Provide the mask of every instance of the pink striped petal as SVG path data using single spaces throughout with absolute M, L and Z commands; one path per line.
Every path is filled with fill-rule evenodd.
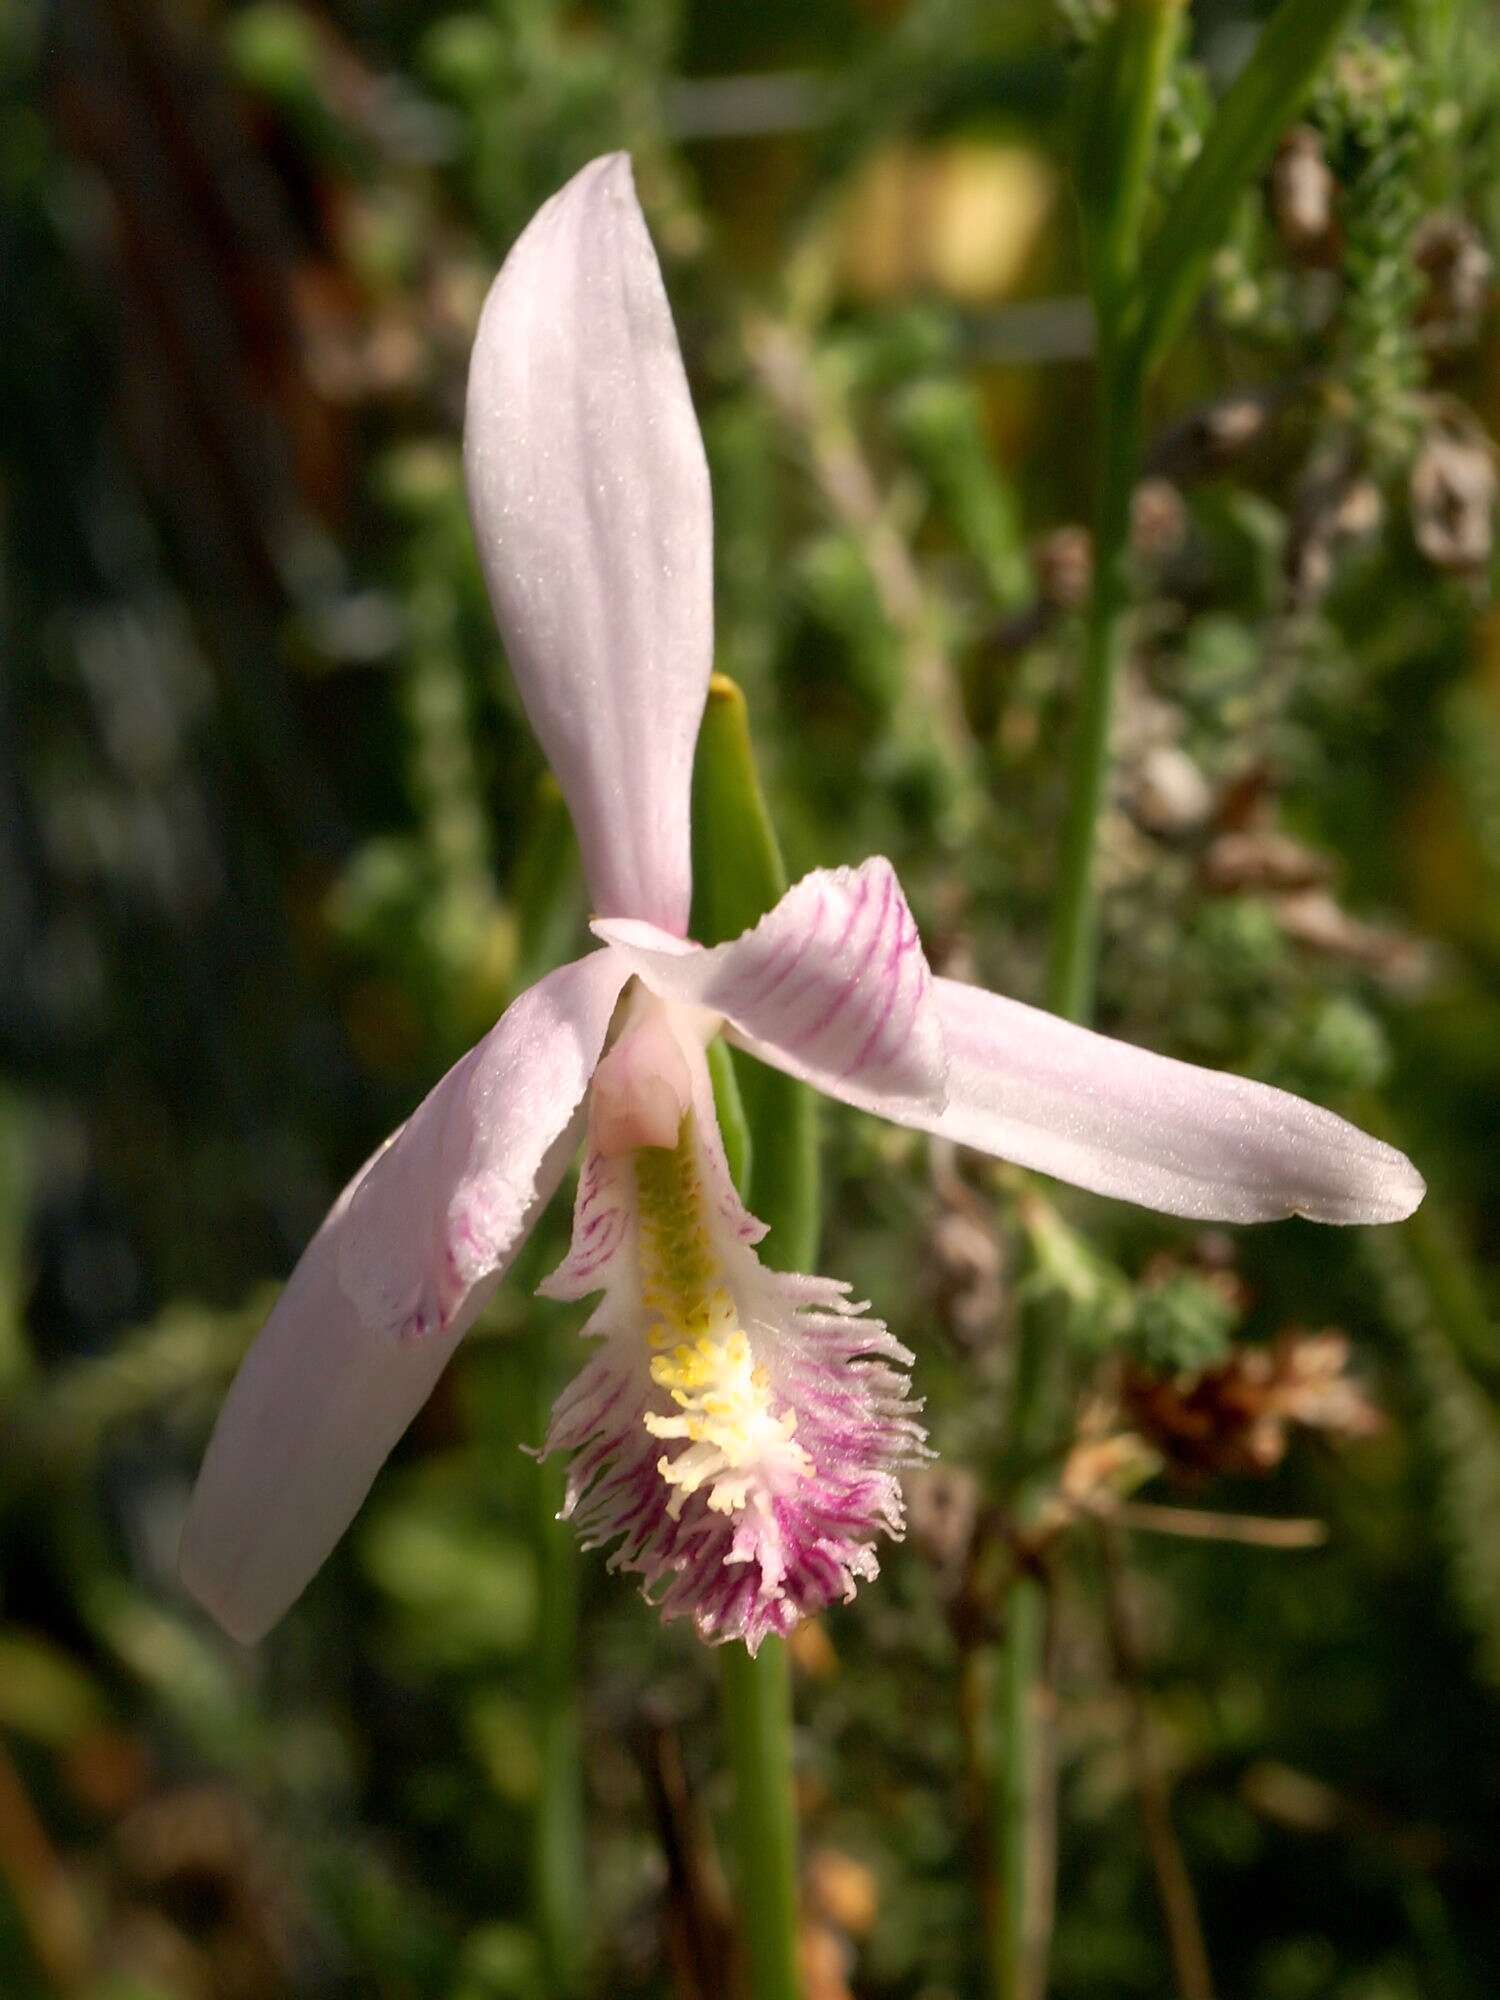
M 690 897 L 689 796 L 694 749 L 706 695 L 712 652 L 711 504 L 706 463 L 661 276 L 623 153 L 591 162 L 540 210 L 507 257 L 485 304 L 470 367 L 464 442 L 468 490 L 478 549 L 517 687 L 573 813 L 595 909 L 603 914 L 641 917 L 676 934 L 685 929 Z
M 905 1115 L 902 1121 L 1088 1189 L 1164 1212 L 1205 1220 L 1257 1222 L 1298 1214 L 1323 1223 L 1385 1223 L 1405 1218 L 1423 1199 L 1424 1181 L 1405 1156 L 1323 1108 L 1243 1077 L 1195 1067 L 1086 1030 L 1043 1011 L 941 978 L 934 984 L 949 1057 L 947 1106 L 937 1115 Z
M 606 951 L 550 974 L 516 1001 L 489 1036 L 444 1077 L 405 1124 L 351 1181 L 300 1260 L 229 1391 L 192 1497 L 182 1537 L 180 1568 L 185 1585 L 237 1639 L 255 1641 L 291 1606 L 341 1536 L 389 1453 L 425 1399 L 561 1178 L 583 1130 L 582 1101 L 628 968 Z
M 737 940 L 708 950 L 696 949 L 641 923 L 619 920 L 595 922 L 595 933 L 610 942 L 649 988 L 668 999 L 698 1006 L 724 1018 L 732 1040 L 755 1056 L 841 1099 L 895 1118 L 920 1110 L 935 1116 L 943 1104 L 945 1057 L 931 980 L 914 921 L 889 861 L 875 857 L 854 870 L 814 871 L 793 887 L 758 925 Z

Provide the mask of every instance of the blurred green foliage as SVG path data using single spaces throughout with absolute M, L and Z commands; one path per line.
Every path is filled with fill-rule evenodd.
M 711 1661 L 585 1558 L 577 1750 L 541 1686 L 558 1579 L 530 1459 L 578 1319 L 528 1296 L 563 1240 L 557 1215 L 404 1444 L 348 1543 L 285 1626 L 252 1657 L 212 1632 L 173 1586 L 175 1524 L 218 1398 L 270 1295 L 346 1175 L 526 980 L 580 943 L 582 905 L 569 834 L 499 657 L 463 512 L 457 441 L 467 347 L 487 279 L 533 208 L 593 153 L 628 145 L 667 273 L 713 466 L 721 666 L 741 684 L 789 870 L 889 853 L 909 888 L 934 964 L 1037 998 L 1055 864 L 1093 472 L 1068 93 L 1108 0 L 811 0 L 782 4 L 223 0 L 20 0 L 0 25 L 0 643 L 0 1989 L 126 2000 L 285 1995 L 528 2000 L 558 1986 L 531 1904 L 533 1814 L 559 1745 L 583 1776 L 589 1995 L 688 1993 L 683 1926 L 709 1922 L 725 1799 Z M 1345 45 L 1212 257 L 1209 300 L 1156 378 L 1135 527 L 1136 616 L 1104 842 L 1102 1009 L 1110 1032 L 1307 1091 L 1389 1131 L 1430 1176 L 1430 1207 L 1399 1234 L 1197 1231 L 1034 1184 L 830 1109 L 824 1256 L 910 1343 L 953 1495 L 912 1480 L 913 1533 L 873 1586 L 796 1651 L 809 1921 L 827 1945 L 818 1999 L 939 2000 L 976 1991 L 979 1936 L 962 1675 L 976 1616 L 972 1556 L 1023 1315 L 1041 1315 L 1081 1428 L 1034 1442 L 1042 1465 L 1104 1503 L 1080 1452 L 1131 1433 L 1143 1502 L 1326 1522 L 1327 1542 L 1299 1551 L 1128 1531 L 1144 1655 L 1131 1681 L 1107 1645 L 1092 1523 L 1062 1533 L 1052 1564 L 1064 1813 L 1055 1994 L 1085 2000 L 1171 1990 L 1127 1738 L 1132 1697 L 1147 1701 L 1222 2000 L 1481 2000 L 1500 1984 L 1492 1860 L 1500 1817 L 1499 1339 L 1500 647 L 1489 603 L 1497 363 L 1489 262 L 1500 217 L 1500 24 L 1479 0 L 1378 7 Z M 1377 1434 L 1342 1439 L 1304 1395 L 1273 1464 L 1247 1472 L 1222 1402 L 1190 1463 L 1168 1421 L 1214 1372 L 1329 1326 L 1350 1336 L 1352 1382 L 1386 1414 Z M 1157 210 L 1166 212 L 1264 9 L 1201 0 L 1170 59 Z

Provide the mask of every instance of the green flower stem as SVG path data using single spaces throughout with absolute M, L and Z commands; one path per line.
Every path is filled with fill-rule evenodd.
M 1129 512 L 1138 458 L 1140 387 L 1139 378 L 1110 370 L 1101 376 L 1100 412 L 1103 472 L 1095 519 L 1095 579 L 1085 624 L 1083 671 L 1047 988 L 1048 1003 L 1055 1012 L 1085 1023 L 1092 1015 L 1097 934 L 1095 871 L 1098 825 L 1107 792 L 1114 691 L 1125 650 L 1125 619 L 1129 602 Z M 996 1744 L 988 1785 L 989 1938 L 994 2000 L 1042 2000 L 1052 1928 L 1055 1863 L 1055 1803 L 1049 1691 L 1045 1673 L 1049 1597 L 1042 1577 L 1022 1573 L 1007 1592 L 1005 1634 L 995 1672 Z M 1031 1351 L 1046 1335 L 1035 1319 L 1023 1322 L 1010 1421 L 1011 1461 L 1034 1462 L 1024 1444 L 1048 1432 L 1058 1388 L 1056 1373 Z M 1025 1479 L 1009 1496 L 1012 1515 L 1023 1527 L 1039 1493 L 1035 1479 Z
M 1081 682 L 1046 995 L 1051 1010 L 1082 1023 L 1092 1016 L 1097 935 L 1096 857 L 1099 821 L 1106 800 L 1115 688 L 1126 649 L 1126 621 L 1130 600 L 1130 506 L 1138 468 L 1143 384 L 1138 369 L 1116 349 L 1100 362 L 1098 403 L 1101 473 L 1094 520 L 1094 582 L 1085 621 Z M 988 1939 L 994 2000 L 1040 2000 L 1044 1994 L 1053 1920 L 1055 1864 L 1055 1780 L 1047 1674 L 1048 1592 L 1042 1577 L 1022 1572 L 1007 1591 L 1005 1635 L 992 1676 L 997 1719 L 987 1786 Z M 1047 1336 L 1035 1318 L 1023 1319 L 1010 1416 L 1009 1459 L 1012 1465 L 1035 1465 L 1037 1441 L 1050 1437 L 1058 1422 L 1059 1378 L 1036 1348 Z M 1035 1476 L 1024 1476 L 1009 1496 L 1011 1516 L 1023 1527 L 1041 1491 Z
M 1101 371 L 1098 403 L 1101 473 L 1094 520 L 1094 579 L 1085 621 L 1081 686 L 1073 742 L 1068 807 L 1064 827 L 1046 992 L 1048 1006 L 1073 1021 L 1088 1022 L 1093 1011 L 1097 931 L 1096 860 L 1099 822 L 1107 794 L 1115 689 L 1126 648 L 1125 620 L 1130 598 L 1130 508 L 1139 463 L 1141 379 L 1127 360 Z
M 1282 0 L 1261 33 L 1254 52 L 1222 100 L 1204 144 L 1174 192 L 1144 258 L 1146 274 L 1133 334 L 1143 371 L 1153 367 L 1183 327 L 1197 302 L 1212 259 L 1226 239 L 1237 204 L 1302 104 L 1349 23 L 1362 9 L 1365 0 Z
M 1139 260 L 1165 85 L 1184 10 L 1184 0 L 1122 0 L 1086 60 L 1075 102 L 1076 155 L 1080 212 L 1091 291 L 1102 349 L 1107 353 L 1117 348 L 1138 297 Z
M 797 1852 L 789 1662 L 782 1641 L 769 1637 L 753 1660 L 738 1643 L 723 1647 L 722 1699 L 727 1745 L 735 1787 L 734 1838 L 739 1919 L 751 2000 L 798 2000 Z M 786 888 L 786 872 L 756 773 L 743 694 L 731 679 L 714 675 L 699 741 L 694 790 L 695 936 L 708 945 L 736 936 L 772 907 Z M 782 1269 L 809 1269 L 816 1250 L 820 1208 L 813 1102 L 804 1087 L 743 1057 L 715 1049 L 711 1061 L 727 1151 L 742 1195 L 769 1228 L 761 1253 Z
M 1046 993 L 1051 1009 L 1079 1023 L 1092 1019 L 1098 927 L 1096 868 L 1099 824 L 1108 792 L 1111 727 L 1130 602 L 1130 510 L 1140 461 L 1144 392 L 1150 372 L 1187 320 L 1236 205 L 1300 104 L 1361 0 L 1281 0 L 1251 58 L 1222 102 L 1202 150 L 1170 198 L 1153 234 L 1147 227 L 1161 93 L 1180 16 L 1180 0 L 1123 0 L 1085 70 L 1081 86 L 1080 201 L 1090 282 L 1099 330 L 1098 409 L 1099 474 L 1094 521 L 1094 579 L 1084 627 L 1082 671 Z M 1008 1592 L 1005 1640 L 991 1680 L 996 1730 L 988 1783 L 989 1891 L 992 1988 L 997 2000 L 1039 2000 L 1045 1992 L 1055 1857 L 1055 1824 L 1045 1664 L 1048 1601 L 1043 1579 L 1023 1571 Z M 1017 1357 L 1009 1458 L 1012 1465 L 1031 1463 L 1018 1443 L 1058 1433 L 1062 1414 L 1053 1375 L 1024 1352 Z M 1011 1516 L 1023 1528 L 1038 1496 L 1034 1474 L 1023 1473 L 1009 1495 Z M 1033 1324 L 1022 1342 L 1043 1338 Z
M 722 1701 L 735 1788 L 734 1840 L 740 1926 L 752 2000 L 800 2000 L 797 1954 L 796 1818 L 792 1783 L 790 1670 L 783 1641 L 768 1637 L 753 1660 L 739 1643 L 723 1647 Z

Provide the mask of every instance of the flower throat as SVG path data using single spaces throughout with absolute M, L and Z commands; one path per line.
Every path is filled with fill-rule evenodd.
M 668 1511 L 678 1517 L 688 1496 L 707 1483 L 710 1510 L 737 1514 L 752 1501 L 766 1506 L 784 1476 L 812 1471 L 811 1459 L 793 1441 L 797 1413 L 772 1414 L 769 1371 L 757 1363 L 707 1228 L 692 1111 L 682 1118 L 674 1147 L 638 1147 L 633 1156 L 638 1203 L 642 1302 L 647 1314 L 652 1380 L 669 1394 L 679 1415 L 644 1414 L 646 1429 L 657 1438 L 686 1440 L 687 1449 L 658 1461 L 658 1473 L 674 1489 Z

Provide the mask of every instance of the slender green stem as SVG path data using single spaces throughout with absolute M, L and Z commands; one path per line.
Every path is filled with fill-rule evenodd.
M 560 1461 L 536 1461 L 532 1474 L 532 1527 L 538 1582 L 537 1639 L 532 1666 L 530 1713 L 538 1765 L 538 1786 L 529 1844 L 531 1909 L 547 2000 L 572 2000 L 582 1989 L 588 1930 L 579 1691 L 579 1563 L 574 1531 L 560 1518 L 565 1496 L 565 1468 Z M 582 913 L 582 881 L 577 850 L 562 793 L 549 776 L 539 785 L 527 837 L 510 887 L 517 914 L 517 985 L 527 987 L 567 955 Z M 561 1365 L 550 1323 L 536 1325 L 519 1360 L 525 1371 L 524 1400 L 529 1437 L 540 1441 L 547 1433 Z
M 1068 805 L 1063 834 L 1046 996 L 1053 1011 L 1085 1023 L 1092 1014 L 1097 943 L 1097 854 L 1099 821 L 1107 798 L 1115 691 L 1125 651 L 1130 592 L 1130 515 L 1139 462 L 1144 380 L 1137 346 L 1128 338 L 1159 97 L 1176 9 L 1170 4 L 1140 10 L 1124 24 L 1125 78 L 1140 101 L 1113 107 L 1115 181 L 1100 161 L 1094 282 L 1101 348 L 1096 391 L 1100 466 L 1093 524 L 1094 577 L 1085 619 L 1078 711 L 1074 725 Z M 994 1676 L 995 1736 L 988 1790 L 989 1940 L 994 2000 L 1042 2000 L 1046 1989 L 1055 1884 L 1055 1772 L 1045 1660 L 1049 1597 L 1042 1577 L 1022 1573 L 1007 1593 L 1005 1634 Z M 1054 1426 L 1058 1391 L 1054 1372 L 1033 1348 L 1047 1337 L 1034 1320 L 1023 1320 L 1009 1421 L 1011 1466 L 1032 1464 L 1036 1445 Z M 1023 1527 L 1037 1498 L 1035 1479 L 1023 1473 L 1010 1495 L 1012 1517 Z
M 1068 807 L 1063 833 L 1046 998 L 1052 1010 L 1083 1022 L 1092 1014 L 1097 933 L 1096 861 L 1099 821 L 1106 798 L 1115 689 L 1125 650 L 1125 617 L 1129 602 L 1129 534 L 1131 497 L 1138 468 L 1141 384 L 1137 371 L 1126 362 L 1101 367 L 1099 382 L 1100 481 L 1094 520 L 1094 582 L 1086 616 L 1079 704 L 1074 733 Z
M 1125 651 L 1130 592 L 1130 509 L 1139 460 L 1143 380 L 1131 352 L 1109 347 L 1101 359 L 1098 380 L 1099 483 L 1094 518 L 1094 579 L 1085 621 L 1082 668 L 1046 995 L 1052 1011 L 1086 1023 L 1093 1013 L 1097 928 L 1096 865 L 1099 821 L 1107 798 L 1115 691 Z M 1042 2000 L 1052 1927 L 1055 1859 L 1054 1775 L 1045 1666 L 1047 1595 L 1043 1579 L 1023 1574 L 1008 1594 L 1005 1637 L 996 1675 L 997 1745 L 990 1795 L 990 1865 L 993 1871 L 992 1984 L 996 2000 Z M 1036 1447 L 1056 1427 L 1057 1378 L 1030 1348 L 1047 1337 L 1035 1320 L 1023 1320 L 1010 1419 L 1011 1463 L 1032 1464 Z M 1036 1500 L 1035 1481 L 1025 1478 L 1011 1496 L 1012 1516 L 1023 1526 Z
M 1089 54 L 1076 101 L 1076 153 L 1079 197 L 1091 293 L 1105 346 L 1117 345 L 1126 321 L 1139 301 L 1139 262 L 1166 82 L 1184 11 L 1183 0 L 1123 0 Z
M 1142 386 L 1139 371 L 1117 356 L 1106 358 L 1099 375 L 1100 482 L 1094 521 L 1095 575 L 1085 623 L 1081 685 L 1072 751 L 1069 802 L 1062 843 L 1046 997 L 1053 1011 L 1085 1023 L 1092 1015 L 1097 937 L 1096 869 L 1098 828 L 1107 793 L 1115 689 L 1126 648 L 1125 624 L 1130 600 L 1130 503 L 1138 467 Z M 1043 2000 L 1052 1926 L 1055 1860 L 1055 1783 L 1046 1674 L 1047 1589 L 1041 1577 L 1022 1574 L 1008 1592 L 1005 1635 L 995 1675 L 996 1743 L 989 1788 L 990 1948 L 994 2000 Z M 1034 1463 L 1035 1448 L 1055 1424 L 1058 1381 L 1035 1348 L 1047 1336 L 1036 1320 L 1023 1318 L 1009 1423 L 1012 1464 Z M 1012 1516 L 1023 1527 L 1036 1499 L 1035 1481 L 1024 1478 L 1011 1497 Z
M 793 1786 L 790 1672 L 783 1643 L 768 1637 L 753 1660 L 738 1642 L 723 1647 L 723 1710 L 735 1791 L 734 1837 L 739 1918 L 750 2000 L 798 2000 L 797 1845 Z M 785 869 L 756 772 L 743 695 L 733 681 L 714 675 L 699 741 L 694 790 L 695 934 L 709 945 L 737 934 L 773 906 L 786 888 Z M 724 1051 L 711 1059 L 716 1101 L 739 1191 L 770 1226 L 762 1254 L 779 1268 L 808 1268 L 816 1251 L 820 1195 L 811 1099 L 803 1086 Z
M 1140 294 L 1138 321 L 1133 334 L 1144 368 L 1153 366 L 1182 329 L 1201 292 L 1213 256 L 1226 239 L 1236 205 L 1267 160 L 1364 0 L 1281 0 L 1259 35 L 1255 50 L 1220 103 L 1203 145 L 1174 191 L 1144 260 L 1149 281 Z
M 790 1671 L 783 1642 L 773 1637 L 765 1640 L 754 1660 L 737 1643 L 723 1648 L 723 1705 L 735 1782 L 734 1836 L 741 1926 L 752 2000 L 798 2000 L 796 1854 L 796 1827 L 792 1785 Z
M 1118 10 L 1085 75 L 1081 99 L 1080 196 L 1092 293 L 1099 325 L 1098 414 L 1099 474 L 1094 521 L 1094 579 L 1085 622 L 1081 684 L 1058 880 L 1046 998 L 1052 1010 L 1085 1024 L 1093 1013 L 1096 948 L 1098 830 L 1108 791 L 1111 727 L 1130 599 L 1130 510 L 1140 457 L 1143 394 L 1148 375 L 1189 314 L 1238 200 L 1266 158 L 1361 0 L 1281 0 L 1251 59 L 1223 100 L 1204 146 L 1148 240 L 1149 185 L 1162 90 L 1177 20 L 1177 0 L 1130 0 Z M 986 1778 L 992 1992 L 997 2000 L 1043 2000 L 1051 1925 L 1055 1823 L 1045 1664 L 1047 1602 L 1044 1579 L 1024 1571 L 1007 1594 L 1005 1640 L 990 1681 L 995 1727 Z M 1023 1529 L 1038 1496 L 1021 1442 L 1045 1439 L 1060 1429 L 1058 1391 L 1048 1371 L 1025 1351 L 1018 1355 L 1010 1417 L 1011 1519 Z M 1046 1338 L 1036 1322 L 1023 1320 L 1022 1345 Z
M 1107 790 L 1114 692 L 1124 651 L 1129 594 L 1129 508 L 1138 464 L 1141 383 L 1138 371 L 1108 362 L 1100 370 L 1099 419 L 1102 466 L 1095 518 L 1095 577 L 1085 627 L 1080 698 L 1073 745 L 1069 804 L 1062 847 L 1046 998 L 1054 1011 L 1084 1022 L 1092 1013 L 1097 926 L 1096 869 L 1097 829 Z M 1005 1635 L 992 1677 L 995 1726 L 987 1781 L 987 1925 L 993 2000 L 1043 2000 L 1052 1928 L 1055 1860 L 1055 1782 L 1046 1673 L 1047 1587 L 1042 1577 L 1023 1573 L 1007 1591 Z M 1056 1427 L 1059 1383 L 1042 1345 L 1052 1345 L 1035 1317 L 1023 1317 L 1009 1416 L 1009 1461 L 1017 1478 L 1009 1496 L 1009 1512 L 1023 1528 L 1038 1495 L 1037 1480 L 1024 1471 Z

